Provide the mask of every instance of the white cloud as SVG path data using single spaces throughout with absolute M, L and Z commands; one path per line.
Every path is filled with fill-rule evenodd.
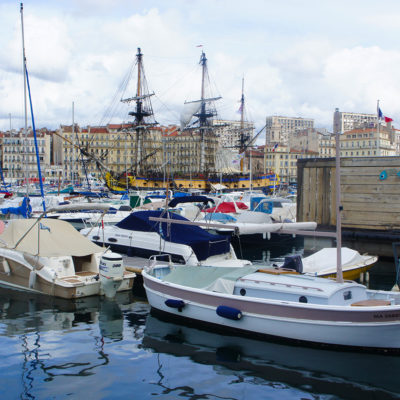
M 184 101 L 198 98 L 200 94 L 200 67 L 198 63 L 202 49 L 206 52 L 214 96 L 221 95 L 218 107 L 222 118 L 236 118 L 241 92 L 241 80 L 244 75 L 248 116 L 261 128 L 266 116 L 278 114 L 314 118 L 316 125 L 331 128 L 333 111 L 338 106 L 341 110 L 373 113 L 379 98 L 385 113 L 398 121 L 400 113 L 396 108 L 400 82 L 396 68 L 400 57 L 396 41 L 400 28 L 395 22 L 400 14 L 400 3 L 388 0 L 377 6 L 371 0 L 348 2 L 343 0 L 322 2 L 312 0 L 284 2 L 253 0 L 247 3 L 234 0 L 171 1 L 85 0 L 47 2 L 39 0 L 25 4 L 25 39 L 37 126 L 53 127 L 70 122 L 72 100 L 76 108 L 75 121 L 82 125 L 104 122 L 104 114 L 135 56 L 138 46 L 142 49 L 149 88 L 154 91 L 153 106 L 158 122 L 166 124 L 179 122 L 179 115 Z M 17 117 L 23 114 L 23 92 L 21 72 L 21 40 L 19 6 L 10 0 L 5 0 L 0 6 L 0 22 L 3 34 L 0 39 L 0 129 L 8 129 L 10 112 L 14 118 L 13 127 L 23 126 Z M 119 103 L 114 120 L 127 120 L 127 110 L 125 105 Z M 392 9 L 390 19 L 384 9 Z M 201 49 L 195 47 L 200 44 L 205 46 Z

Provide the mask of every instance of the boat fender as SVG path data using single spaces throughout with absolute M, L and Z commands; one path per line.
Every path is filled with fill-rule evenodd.
M 185 304 L 183 300 L 173 299 L 167 299 L 165 302 L 166 306 L 170 307 L 171 308 L 177 308 L 180 313 L 185 305 Z
M 2 263 L 5 274 L 9 276 L 11 275 L 11 270 L 8 262 L 5 258 L 4 260 L 3 258 Z
M 29 279 L 29 288 L 32 289 L 33 289 L 36 283 L 36 276 L 37 278 L 36 272 L 35 270 L 31 270 L 30 272 Z
M 242 317 L 242 312 L 239 310 L 235 308 L 227 306 L 221 305 L 217 307 L 216 311 L 217 315 L 221 316 L 221 317 L 233 320 L 240 320 Z

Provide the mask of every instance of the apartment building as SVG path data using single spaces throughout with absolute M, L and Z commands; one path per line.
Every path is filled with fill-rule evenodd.
M 133 171 L 156 170 L 162 163 L 162 141 L 163 129 L 156 127 L 150 128 L 145 134 L 141 131 L 140 136 L 141 145 L 139 150 L 137 143 L 138 135 L 131 124 L 109 124 L 105 126 L 90 126 L 83 128 L 77 126 L 61 126 L 58 133 L 63 139 L 62 147 L 64 171 L 64 178 L 68 180 L 82 180 L 89 174 L 96 178 L 101 179 L 107 170 L 122 174 L 126 171 Z M 141 162 L 137 162 L 138 158 Z
M 218 145 L 218 137 L 215 135 L 208 135 L 203 137 L 203 142 L 199 131 L 180 131 L 176 126 L 174 131 L 163 136 L 163 146 L 168 168 L 172 173 L 185 175 L 201 173 L 201 174 L 216 173 L 215 162 Z M 204 160 L 202 162 L 201 157 L 202 152 L 200 147 L 204 144 Z M 203 170 L 201 167 L 202 163 L 204 165 Z
M 3 132 L 2 137 L 2 167 L 5 178 L 15 181 L 22 181 L 26 179 L 33 181 L 38 181 L 38 174 L 37 155 L 33 130 L 29 127 L 26 132 L 22 129 L 18 131 L 14 130 Z M 36 131 L 38 155 L 42 172 L 42 177 L 46 178 L 46 171 L 51 177 L 52 171 L 50 167 L 52 163 L 52 131 L 43 128 Z
M 264 167 L 267 172 L 274 172 L 278 174 L 282 182 L 289 183 L 295 183 L 297 180 L 297 159 L 312 158 L 318 157 L 318 151 L 306 150 L 300 150 L 287 147 L 289 146 L 276 144 L 274 145 L 265 146 L 265 165 Z
M 218 146 L 225 148 L 230 148 L 237 152 L 240 150 L 241 139 L 242 135 L 249 138 L 253 138 L 255 126 L 253 122 L 244 121 L 243 124 L 239 121 L 235 121 L 223 120 L 218 119 L 212 121 L 212 125 L 214 129 L 214 134 L 218 137 Z
M 357 157 L 380 156 L 396 156 L 396 131 L 390 126 L 379 126 L 379 133 L 377 127 L 369 128 L 359 128 L 344 132 L 340 137 L 340 153 L 341 157 Z
M 287 145 L 289 142 L 291 137 L 298 131 L 306 129 L 310 129 L 314 128 L 314 120 L 305 118 L 297 117 L 274 116 L 270 116 L 266 118 L 266 146 L 278 143 L 282 145 Z
M 333 117 L 333 121 L 334 133 L 338 131 L 342 133 L 355 129 L 366 128 L 376 126 L 377 122 L 377 114 L 370 114 L 347 112 L 342 112 L 336 107 Z

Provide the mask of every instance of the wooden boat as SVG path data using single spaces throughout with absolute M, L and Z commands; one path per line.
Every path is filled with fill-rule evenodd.
M 293 271 L 269 269 L 258 270 L 255 266 L 232 268 L 153 265 L 143 270 L 142 274 L 147 297 L 151 307 L 162 312 L 246 333 L 258 334 L 311 343 L 374 350 L 400 350 L 400 293 L 371 290 L 355 282 L 337 282 L 327 279 L 299 274 Z
M 70 299 L 96 295 L 105 295 L 112 298 L 117 291 L 131 290 L 135 276 L 132 272 L 125 271 L 121 256 L 96 245 L 82 235 L 67 222 L 56 219 L 39 219 L 19 219 L 11 220 L 0 236 L 0 283 L 16 288 L 53 296 Z

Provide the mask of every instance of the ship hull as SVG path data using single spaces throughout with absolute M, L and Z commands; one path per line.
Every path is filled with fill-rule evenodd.
M 262 190 L 266 192 L 272 191 L 275 187 L 279 185 L 279 178 L 273 174 L 257 175 L 251 179 L 246 175 L 238 175 L 208 178 L 188 177 L 180 178 L 176 178 L 172 181 L 166 181 L 162 178 L 156 177 L 135 177 L 129 176 L 128 180 L 124 177 L 118 181 L 111 178 L 111 175 L 106 176 L 106 183 L 109 189 L 113 191 L 126 191 L 128 181 L 128 188 L 133 188 L 137 190 L 152 190 L 165 188 L 167 184 L 171 188 L 175 188 L 179 190 L 191 190 L 210 191 L 216 185 L 223 185 L 228 190 Z

